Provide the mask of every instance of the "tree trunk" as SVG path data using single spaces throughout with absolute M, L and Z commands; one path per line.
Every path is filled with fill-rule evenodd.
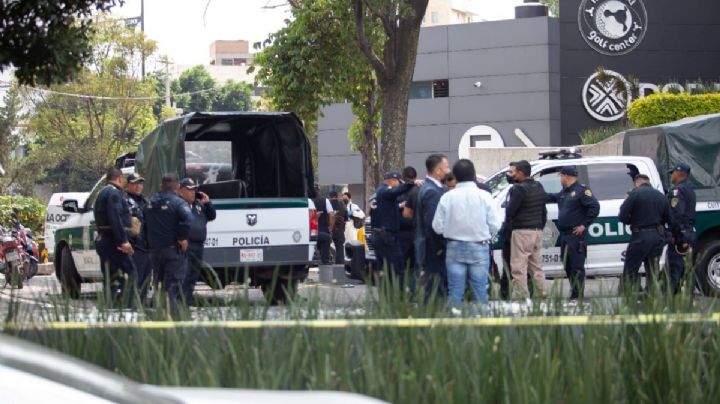
M 376 128 L 374 123 L 370 122 L 365 124 L 362 130 L 362 143 L 359 149 L 362 158 L 363 170 L 365 206 L 368 206 L 368 201 L 371 195 L 375 192 L 380 180 L 379 153 L 377 139 L 375 136 Z

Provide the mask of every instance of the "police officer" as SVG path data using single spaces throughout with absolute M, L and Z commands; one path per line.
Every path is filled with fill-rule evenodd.
M 178 316 L 179 304 L 182 300 L 182 286 L 187 270 L 187 251 L 189 244 L 189 233 L 193 219 L 189 204 L 178 196 L 179 181 L 176 175 L 172 173 L 163 176 L 161 184 L 161 190 L 151 198 L 150 203 L 146 211 L 147 238 L 154 270 L 168 298 L 172 316 Z
M 204 252 L 204 245 L 207 235 L 207 223 L 216 219 L 216 211 L 208 195 L 202 192 L 197 192 L 197 187 L 194 181 L 190 178 L 186 178 L 180 181 L 180 187 L 178 193 L 190 206 L 193 219 L 190 228 L 188 254 L 188 270 L 184 280 L 182 289 L 186 304 L 191 305 L 195 302 L 193 295 L 195 285 L 199 278 L 204 266 L 203 256 Z
M 679 162 L 670 170 L 672 187 L 669 191 L 667 196 L 669 201 L 673 220 L 673 224 L 671 228 L 672 238 L 667 254 L 670 270 L 670 280 L 673 293 L 677 294 L 680 289 L 681 280 L 684 274 L 685 264 L 684 259 L 687 254 L 692 254 L 695 242 L 696 196 L 689 183 L 690 167 L 684 162 Z
M 147 239 L 145 235 L 146 228 L 144 212 L 147 207 L 148 203 L 147 199 L 143 196 L 144 182 L 144 178 L 137 174 L 129 174 L 127 178 L 127 184 L 125 188 L 127 195 L 127 201 L 130 211 L 132 223 L 132 231 L 128 232 L 128 239 L 134 250 L 132 259 L 137 271 L 136 286 L 141 302 L 145 299 L 151 276 L 152 266 L 147 245 Z
M 587 186 L 577 181 L 578 172 L 575 166 L 565 166 L 560 169 L 560 181 L 563 187 L 562 191 L 556 194 L 547 194 L 547 202 L 558 204 L 558 225 L 561 236 L 561 254 L 565 271 L 571 286 L 571 302 L 584 296 L 585 264 L 587 254 L 588 234 L 587 229 L 598 216 L 600 208 L 599 202 Z
M 126 232 L 131 226 L 130 209 L 125 196 L 124 187 L 127 181 L 119 169 L 114 167 L 107 170 L 106 176 L 107 186 L 100 191 L 94 205 L 94 217 L 97 228 L 97 235 L 95 241 L 96 250 L 99 256 L 104 280 L 104 288 L 106 296 L 111 304 L 119 304 L 121 297 L 132 299 L 135 292 L 134 285 L 137 274 L 131 257 L 134 251 Z M 124 305 L 129 304 L 129 299 Z
M 620 207 L 619 218 L 625 225 L 630 225 L 632 234 L 627 248 L 621 287 L 625 292 L 634 291 L 639 291 L 639 269 L 641 264 L 645 265 L 647 283 L 646 288 L 650 289 L 651 285 L 655 284 L 659 262 L 665 243 L 665 225 L 672 223 L 670 207 L 666 198 L 661 192 L 653 188 L 647 175 L 640 174 L 635 177 L 635 188 L 628 196 Z
M 373 238 L 373 244 L 376 256 L 376 265 L 379 270 L 387 268 L 389 278 L 396 277 L 400 282 L 404 281 L 405 269 L 404 260 L 397 235 L 400 228 L 400 220 L 399 197 L 407 193 L 415 186 L 414 182 L 401 183 L 401 174 L 396 171 L 389 171 L 384 176 L 384 184 L 378 188 L 375 195 L 376 205 L 372 216 Z

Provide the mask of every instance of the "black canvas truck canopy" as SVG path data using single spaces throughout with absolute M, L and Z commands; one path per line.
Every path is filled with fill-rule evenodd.
M 165 121 L 142 140 L 136 155 L 135 168 L 145 179 L 145 193 L 149 195 L 159 191 L 162 176 L 166 173 L 176 173 L 181 178 L 191 176 L 212 199 L 241 197 L 262 198 L 289 197 L 311 197 L 314 191 L 310 144 L 305 134 L 300 120 L 292 113 L 228 112 L 196 112 Z
M 679 161 L 683 161 L 691 167 L 690 181 L 696 192 L 698 201 L 715 201 L 720 200 L 720 113 L 689 118 L 653 127 L 629 130 L 625 132 L 623 148 L 623 154 L 649 157 L 653 159 L 660 173 L 665 189 L 670 188 L 668 171 Z

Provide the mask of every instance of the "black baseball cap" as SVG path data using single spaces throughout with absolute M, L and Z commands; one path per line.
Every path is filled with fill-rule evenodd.
M 670 173 L 677 171 L 686 172 L 684 173 L 689 174 L 691 170 L 689 165 L 687 163 L 683 162 L 678 162 L 675 166 L 668 171 Z
M 577 177 L 578 176 L 578 172 L 576 166 L 563 166 L 560 171 L 560 174 Z
M 400 181 L 402 180 L 402 176 L 400 172 L 396 171 L 387 171 L 384 176 L 384 180 L 393 179 Z
M 192 190 L 196 190 L 197 186 L 194 181 L 190 178 L 185 178 L 180 181 L 180 187 Z
M 138 174 L 132 173 L 127 175 L 127 181 L 130 183 L 144 182 L 146 180 Z

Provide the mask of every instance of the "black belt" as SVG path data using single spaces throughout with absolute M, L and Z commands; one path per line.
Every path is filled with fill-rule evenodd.
M 658 225 L 657 225 L 652 226 L 632 227 L 631 230 L 633 233 L 648 232 L 654 231 L 655 232 L 660 232 L 662 226 Z

